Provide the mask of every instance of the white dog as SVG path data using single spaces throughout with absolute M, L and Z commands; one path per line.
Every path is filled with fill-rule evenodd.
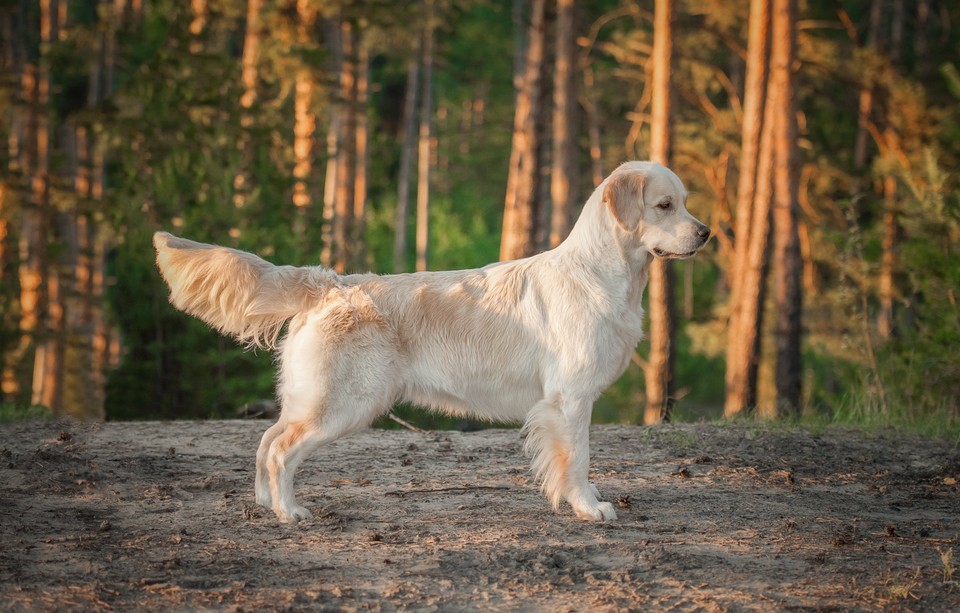
M 651 162 L 627 162 L 615 170 L 591 195 L 569 237 L 555 249 L 529 258 L 492 264 L 480 269 L 378 276 L 373 274 L 340 275 L 322 267 L 275 266 L 246 252 L 193 242 L 161 232 L 154 234 L 158 265 L 169 287 L 172 305 L 249 345 L 280 349 L 278 396 L 283 408 L 279 420 L 264 433 L 257 455 L 256 502 L 273 510 L 281 521 L 296 521 L 312 515 L 293 498 L 293 475 L 301 461 L 319 446 L 366 426 L 401 400 L 453 414 L 524 423 L 525 449 L 532 457 L 532 469 L 556 511 L 565 499 L 582 520 L 615 520 L 613 505 L 602 501 L 589 480 L 589 429 L 593 402 L 623 372 L 642 333 L 641 298 L 652 256 L 678 258 L 691 256 L 707 242 L 711 231 L 687 212 L 685 187 L 673 171 Z

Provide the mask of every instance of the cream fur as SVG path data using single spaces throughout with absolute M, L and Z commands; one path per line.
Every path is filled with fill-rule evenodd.
M 491 264 L 481 269 L 378 276 L 373 274 L 341 275 L 320 267 L 275 266 L 246 252 L 193 242 L 158 231 L 154 238 L 158 265 L 169 286 L 171 304 L 249 345 L 280 349 L 279 395 L 282 417 L 264 433 L 257 455 L 256 500 L 287 522 L 311 516 L 294 498 L 292 481 L 297 465 L 317 447 L 366 426 L 400 399 L 452 414 L 522 422 L 534 473 L 555 510 L 565 499 L 582 519 L 608 520 L 617 518 L 611 504 L 601 501 L 588 479 L 590 414 L 595 398 L 623 372 L 642 333 L 641 299 L 652 254 L 668 257 L 689 257 L 707 242 L 709 230 L 687 213 L 685 188 L 673 172 L 651 162 L 629 162 L 620 166 L 592 193 L 568 239 L 555 249 L 526 259 Z

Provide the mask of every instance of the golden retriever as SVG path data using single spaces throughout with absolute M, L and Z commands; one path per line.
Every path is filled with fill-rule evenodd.
M 673 171 L 652 162 L 628 162 L 620 166 L 596 188 L 567 239 L 555 249 L 524 259 L 495 263 L 479 269 L 390 275 L 360 274 L 342 275 L 321 267 L 275 266 L 250 253 L 189 241 L 160 231 L 154 235 L 157 263 L 170 289 L 171 304 L 251 346 L 279 349 L 278 397 L 282 408 L 279 420 L 264 433 L 256 456 L 256 502 L 273 510 L 281 521 L 298 521 L 312 515 L 293 498 L 293 475 L 302 460 L 320 446 L 366 426 L 400 400 L 452 414 L 524 423 L 525 450 L 532 458 L 532 470 L 555 511 L 565 499 L 580 519 L 616 520 L 614 509 L 589 481 L 589 429 L 593 402 L 623 372 L 642 333 L 641 299 L 652 257 L 679 258 L 691 256 L 707 242 L 711 230 L 686 212 L 686 189 Z

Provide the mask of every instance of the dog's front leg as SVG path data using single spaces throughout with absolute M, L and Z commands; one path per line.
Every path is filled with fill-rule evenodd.
M 568 402 L 563 403 L 561 411 L 567 426 L 570 447 L 566 481 L 567 489 L 565 497 L 579 518 L 593 521 L 616 520 L 617 516 L 611 503 L 599 501 L 596 487 L 588 481 L 589 469 L 589 429 L 591 420 L 592 404 L 588 402 Z

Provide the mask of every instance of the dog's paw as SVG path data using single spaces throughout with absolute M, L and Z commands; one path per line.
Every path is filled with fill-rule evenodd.
M 588 521 L 609 521 L 616 520 L 617 516 L 612 504 L 607 502 L 598 502 L 594 505 L 581 507 L 574 510 L 578 518 Z
M 312 513 L 302 506 L 294 505 L 285 511 L 277 510 L 276 513 L 281 523 L 293 523 L 312 518 Z
M 598 509 L 602 516 L 602 521 L 610 521 L 617 520 L 617 515 L 612 504 L 608 502 L 599 502 Z
M 259 505 L 272 510 L 272 501 L 270 495 L 257 492 L 255 495 L 255 502 Z

